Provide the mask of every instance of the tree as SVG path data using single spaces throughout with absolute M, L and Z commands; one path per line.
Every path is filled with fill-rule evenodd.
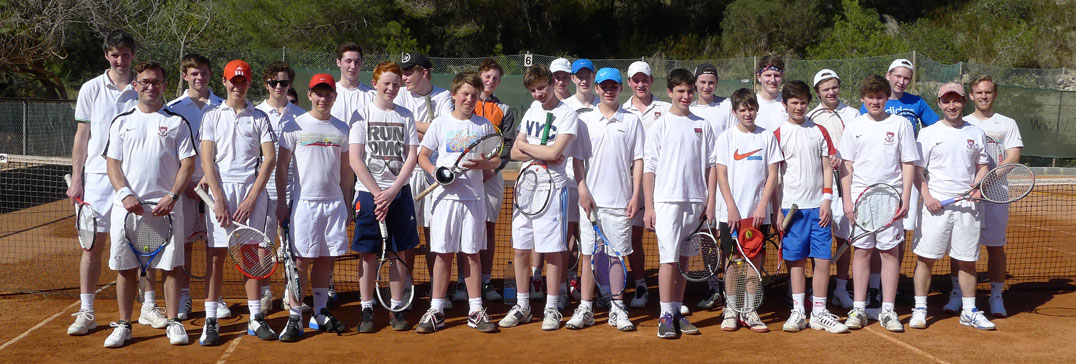
M 843 10 L 841 14 L 835 16 L 832 31 L 827 35 L 816 45 L 807 47 L 807 52 L 811 58 L 827 59 L 850 58 L 901 53 L 908 51 L 906 45 L 899 41 L 888 27 L 882 23 L 880 15 L 874 10 L 861 7 L 858 0 L 842 0 Z
M 807 46 L 816 42 L 828 23 L 827 19 L 822 13 L 822 3 L 812 0 L 792 0 L 772 1 L 736 0 L 725 9 L 724 18 L 721 22 L 721 39 L 726 54 L 736 56 L 750 56 L 768 52 L 801 55 Z
M 68 30 L 80 15 L 77 7 L 70 6 L 71 1 L 55 0 L 28 0 L 24 1 L 0 3 L 0 9 L 4 15 L 0 19 L 0 72 L 11 73 L 34 80 L 44 89 L 44 96 L 48 98 L 67 98 L 66 88 L 60 77 L 49 69 L 52 62 L 67 58 L 65 47 Z

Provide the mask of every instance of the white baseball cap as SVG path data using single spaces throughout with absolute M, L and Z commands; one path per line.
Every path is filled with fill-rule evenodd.
M 817 87 L 820 82 L 833 78 L 840 80 L 838 76 L 835 71 L 828 69 L 822 69 L 816 73 L 813 79 L 813 86 Z
M 549 68 L 551 73 L 555 73 L 561 71 L 571 73 L 571 63 L 567 59 L 563 58 L 557 58 L 551 63 Z
M 648 63 L 641 61 L 632 62 L 628 68 L 627 74 L 629 78 L 633 76 L 638 73 L 643 73 L 648 76 L 652 76 L 651 69 Z
M 914 66 L 910 60 L 906 59 L 895 59 L 890 65 L 887 72 L 892 70 L 898 67 L 904 67 L 914 72 Z

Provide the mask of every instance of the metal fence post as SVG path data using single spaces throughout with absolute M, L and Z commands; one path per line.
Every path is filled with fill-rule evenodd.
M 22 141 L 22 155 L 28 155 L 28 101 L 23 101 L 22 104 L 22 132 L 23 136 Z
M 282 46 L 282 57 L 281 61 L 286 62 L 286 46 Z

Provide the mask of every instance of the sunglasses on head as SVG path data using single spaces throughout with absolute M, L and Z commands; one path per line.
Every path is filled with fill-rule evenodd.
M 274 88 L 279 86 L 282 87 L 288 87 L 290 84 L 290 80 L 267 80 L 266 82 L 270 87 L 274 87 Z

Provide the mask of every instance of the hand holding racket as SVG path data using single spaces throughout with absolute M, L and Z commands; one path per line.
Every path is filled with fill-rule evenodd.
M 80 197 L 70 197 L 75 201 L 76 209 L 76 216 L 75 225 L 80 245 L 84 250 L 88 251 L 92 250 L 95 244 L 96 240 L 97 221 L 95 212 L 88 203 L 84 202 Z M 66 174 L 64 179 L 70 189 L 72 185 L 71 174 Z
M 274 247 L 274 242 L 261 231 L 233 220 L 233 227 L 228 230 L 228 255 L 242 274 L 253 279 L 262 279 L 270 277 L 275 271 L 277 264 L 277 257 Z M 216 202 L 202 187 L 196 187 L 195 192 L 208 205 L 212 205 Z
M 476 168 L 485 167 L 485 163 L 489 162 L 492 158 L 499 157 L 504 143 L 501 134 L 497 133 L 487 135 L 483 136 L 474 141 L 461 151 L 451 167 L 436 167 L 434 179 L 437 183 L 431 184 L 427 189 L 423 191 L 415 197 L 416 201 L 420 200 L 439 187 L 443 185 L 448 185 L 454 182 L 457 175 L 463 172 Z
M 999 204 L 1007 204 L 1018 200 L 1028 195 L 1035 185 L 1035 175 L 1029 167 L 1018 163 L 1009 163 L 997 167 L 990 171 L 972 188 L 960 196 L 941 201 L 941 206 L 946 206 L 961 200 L 987 201 Z
M 901 212 L 905 211 L 900 194 L 895 187 L 884 183 L 878 183 L 867 188 L 857 197 L 853 213 L 847 217 L 853 222 L 852 231 L 852 239 L 843 243 L 836 251 L 832 260 L 840 258 L 852 243 L 864 237 L 875 233 L 890 226 L 902 216 Z M 860 235 L 855 235 L 856 226 L 863 231 Z

